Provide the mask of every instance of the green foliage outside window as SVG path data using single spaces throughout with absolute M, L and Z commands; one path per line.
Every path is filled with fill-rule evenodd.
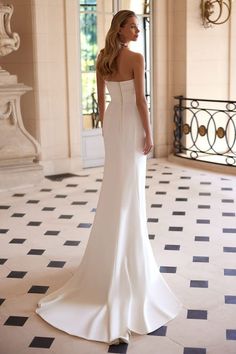
M 98 49 L 97 44 L 97 25 L 96 4 L 96 0 L 80 0 L 80 10 L 82 11 L 80 14 L 80 27 L 81 49 L 81 59 L 82 81 L 82 110 L 83 114 L 92 114 L 92 93 L 96 91 L 95 64 Z

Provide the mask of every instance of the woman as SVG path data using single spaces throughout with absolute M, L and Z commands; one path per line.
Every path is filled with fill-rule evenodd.
M 172 292 L 160 273 L 149 242 L 146 217 L 145 183 L 147 154 L 153 147 L 146 101 L 144 95 L 144 63 L 142 55 L 133 52 L 128 48 L 129 41 L 137 41 L 139 32 L 137 18 L 134 12 L 127 10 L 121 10 L 114 16 L 107 34 L 105 48 L 100 52 L 97 62 L 97 81 L 99 112 L 102 123 L 105 151 L 105 159 L 103 180 L 96 212 L 87 247 L 80 266 L 69 281 L 61 288 L 40 300 L 39 307 L 36 311 L 42 318 L 54 326 L 70 334 L 84 338 L 114 344 L 121 342 L 129 342 L 131 332 L 146 334 L 162 326 L 177 315 L 182 305 Z M 112 100 L 105 111 L 105 86 L 107 86 Z

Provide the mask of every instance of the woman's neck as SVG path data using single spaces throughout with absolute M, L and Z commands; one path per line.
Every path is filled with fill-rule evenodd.
M 120 42 L 120 46 L 123 47 L 128 47 L 128 42 Z

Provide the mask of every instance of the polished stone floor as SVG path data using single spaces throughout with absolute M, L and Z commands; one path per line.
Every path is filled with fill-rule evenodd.
M 165 159 L 148 159 L 146 179 L 146 197 L 149 237 L 160 270 L 173 291 L 181 300 L 184 306 L 178 317 L 156 331 L 145 336 L 133 335 L 129 344 L 110 346 L 106 344 L 84 340 L 67 334 L 47 324 L 35 312 L 37 302 L 41 297 L 59 287 L 73 274 L 80 261 L 86 246 L 95 213 L 103 175 L 103 167 L 84 169 L 73 175 L 62 175 L 51 179 L 47 178 L 38 186 L 5 191 L 0 191 L 0 354 L 26 354 L 30 353 L 77 354 L 123 353 L 132 354 L 236 354 L 236 181 L 236 177 L 183 167 Z

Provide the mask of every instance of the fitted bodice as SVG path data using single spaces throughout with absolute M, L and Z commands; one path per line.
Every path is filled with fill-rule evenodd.
M 135 99 L 135 94 L 134 79 L 130 79 L 132 80 L 120 81 L 106 81 L 107 88 L 111 98 L 111 102 L 127 102 L 134 101 Z

